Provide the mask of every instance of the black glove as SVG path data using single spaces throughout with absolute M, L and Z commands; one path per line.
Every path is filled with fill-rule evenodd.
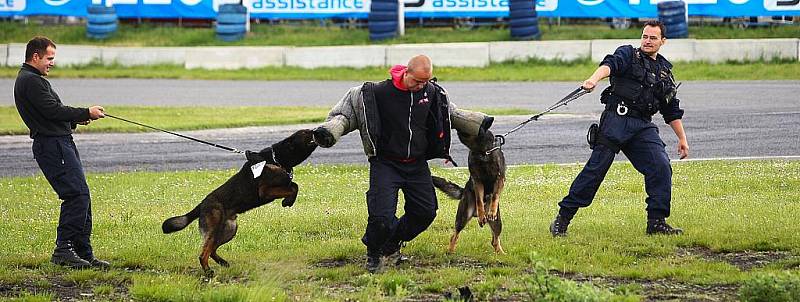
M 335 144 L 335 140 L 332 133 L 323 127 L 318 127 L 313 130 L 313 137 L 315 142 L 321 147 L 326 148 L 333 146 Z

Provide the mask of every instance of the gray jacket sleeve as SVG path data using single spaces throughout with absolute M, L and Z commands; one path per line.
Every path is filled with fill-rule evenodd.
M 361 86 L 357 86 L 349 89 L 342 98 L 331 110 L 328 114 L 326 121 L 319 126 L 329 132 L 332 136 L 333 141 L 330 145 L 322 146 L 326 148 L 334 145 L 339 141 L 340 137 L 353 131 L 359 129 L 359 108 L 364 106 L 359 103 L 361 99 Z

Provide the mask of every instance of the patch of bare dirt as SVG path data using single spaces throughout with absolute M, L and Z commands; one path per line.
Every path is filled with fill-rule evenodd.
M 738 285 L 732 285 L 719 284 L 709 285 L 701 285 L 681 282 L 669 279 L 649 280 L 630 279 L 603 277 L 594 277 L 571 273 L 550 272 L 559 277 L 577 282 L 590 282 L 595 285 L 602 288 L 606 288 L 611 290 L 632 285 L 639 285 L 643 289 L 638 293 L 644 298 L 643 301 L 700 301 L 705 302 L 728 301 L 735 301 L 737 297 Z
M 723 261 L 737 267 L 743 271 L 747 271 L 756 268 L 765 266 L 778 261 L 792 257 L 791 252 L 781 251 L 751 251 L 729 252 L 716 252 L 706 247 L 687 247 L 678 249 L 677 254 L 680 257 L 686 257 L 695 256 L 712 261 Z
M 93 286 L 80 286 L 72 282 L 56 277 L 48 277 L 45 279 L 35 280 L 26 280 L 18 284 L 4 284 L 0 283 L 0 297 L 9 298 L 22 296 L 24 294 L 48 294 L 52 296 L 54 300 L 63 301 L 109 300 L 121 300 L 119 299 L 129 300 L 127 286 L 120 284 L 114 286 L 114 292 L 110 295 L 96 296 L 93 291 Z

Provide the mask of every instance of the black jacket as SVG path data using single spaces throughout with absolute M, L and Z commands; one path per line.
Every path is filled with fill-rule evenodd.
M 34 139 L 37 135 L 54 136 L 70 135 L 78 122 L 90 120 L 88 108 L 76 108 L 63 105 L 59 97 L 53 89 L 49 81 L 35 68 L 24 62 L 17 76 L 14 88 L 14 95 L 16 107 L 23 121 L 30 130 L 30 137 Z
M 425 92 L 428 96 L 430 102 L 429 107 L 430 111 L 428 114 L 426 123 L 427 129 L 425 136 L 427 139 L 427 144 L 424 159 L 427 160 L 437 158 L 452 160 L 449 152 L 451 139 L 451 127 L 447 96 L 443 89 L 432 81 L 424 87 Z M 377 83 L 367 82 L 362 87 L 362 91 L 364 99 L 364 107 L 368 131 L 371 140 L 376 143 L 378 148 L 383 145 L 380 141 L 385 138 L 381 137 L 381 121 L 374 90 Z M 383 154 L 381 150 L 376 150 L 376 154 Z

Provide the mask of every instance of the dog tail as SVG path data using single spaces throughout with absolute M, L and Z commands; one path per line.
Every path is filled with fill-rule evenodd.
M 186 214 L 181 216 L 178 216 L 167 219 L 163 222 L 162 227 L 163 233 L 167 234 L 170 233 L 182 230 L 183 229 L 200 216 L 200 203 L 195 208 Z
M 464 189 L 458 185 L 443 178 L 435 176 L 432 176 L 432 179 L 434 186 L 443 192 L 450 197 L 454 199 L 461 199 L 464 193 Z

